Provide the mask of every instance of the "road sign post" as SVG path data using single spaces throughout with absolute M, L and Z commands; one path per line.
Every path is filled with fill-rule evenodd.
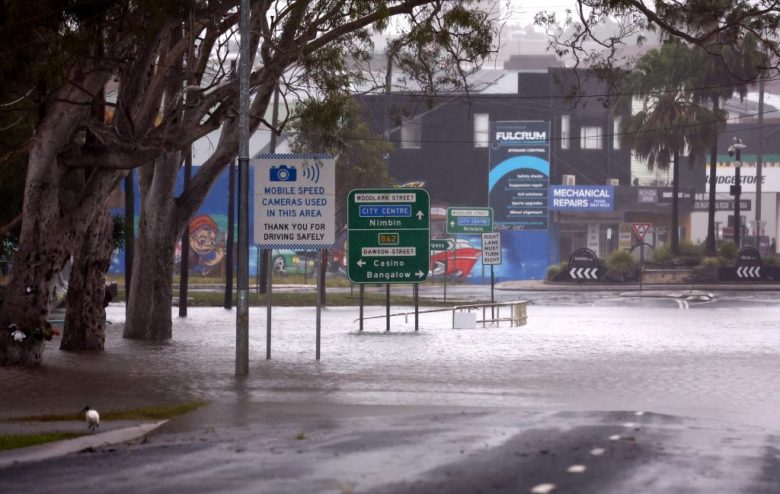
M 426 280 L 430 261 L 429 195 L 424 189 L 358 189 L 350 192 L 348 198 L 348 254 L 347 275 L 353 283 L 419 283 Z
M 490 265 L 491 289 L 491 303 L 495 303 L 494 296 L 494 290 L 495 282 L 493 266 L 502 262 L 501 251 L 501 238 L 500 233 L 497 232 L 493 233 L 482 233 L 482 261 L 483 265 Z M 491 308 L 491 314 L 493 309 Z
M 652 227 L 652 223 L 632 223 L 632 229 L 634 234 L 638 239 L 640 243 L 640 292 L 642 287 L 642 273 L 644 265 L 644 239 L 646 235 Z
M 430 251 L 443 251 L 447 252 L 454 251 L 455 247 L 455 240 L 447 238 L 443 239 L 431 239 L 430 246 Z M 447 293 L 447 283 L 448 261 L 449 256 L 445 254 L 444 259 L 443 284 L 443 302 L 446 303 Z
M 297 250 L 328 248 L 335 243 L 335 158 L 324 154 L 264 154 L 252 161 L 254 168 L 254 240 L 259 249 L 283 248 Z M 268 287 L 266 356 L 271 359 L 271 257 L 268 255 Z M 315 354 L 318 361 L 320 356 L 320 336 L 321 304 L 318 303 L 316 314 L 316 333 Z M 318 279 L 318 301 L 321 286 Z
M 474 234 L 491 233 L 493 230 L 493 209 L 488 207 L 477 208 L 457 207 L 447 208 L 446 232 L 449 234 Z

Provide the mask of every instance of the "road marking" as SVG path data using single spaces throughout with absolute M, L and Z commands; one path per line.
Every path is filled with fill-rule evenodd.
M 587 467 L 584 465 L 573 465 L 568 468 L 568 472 L 571 473 L 581 473 L 585 472 Z
M 596 456 L 600 456 L 604 454 L 605 453 L 605 449 L 603 448 L 595 448 L 590 451 L 590 453 L 591 455 Z
M 689 305 L 687 301 L 678 299 L 675 299 L 676 303 L 677 302 L 679 309 L 684 310 L 685 310 L 689 309 Z
M 539 484 L 532 488 L 530 492 L 533 494 L 547 494 L 551 492 L 556 488 L 555 484 L 547 483 Z
M 619 441 L 621 438 L 622 437 L 618 434 L 616 434 L 609 437 L 610 442 L 611 441 Z
M 634 415 L 638 416 L 642 416 L 646 413 L 643 411 L 638 411 L 634 413 L 636 414 Z

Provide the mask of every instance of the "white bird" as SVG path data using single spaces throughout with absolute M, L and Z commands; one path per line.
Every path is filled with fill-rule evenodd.
M 92 409 L 87 405 L 82 411 L 85 415 L 86 422 L 89 430 L 93 432 L 99 427 L 100 423 L 100 418 L 99 414 L 96 410 Z

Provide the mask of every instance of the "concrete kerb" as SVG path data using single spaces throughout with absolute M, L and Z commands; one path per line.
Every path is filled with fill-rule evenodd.
M 587 282 L 561 282 L 551 283 L 539 280 L 526 280 L 522 281 L 504 281 L 496 284 L 496 289 L 506 291 L 551 292 L 580 292 L 584 290 L 591 292 L 605 292 L 654 291 L 765 291 L 780 290 L 780 284 L 776 283 L 749 282 L 741 283 L 690 283 L 668 284 L 650 284 L 628 283 L 614 284 Z
M 0 453 L 0 470 L 20 463 L 34 462 L 75 453 L 90 448 L 98 448 L 128 442 L 139 439 L 165 424 L 168 420 L 156 422 L 95 434 L 23 448 L 15 449 Z

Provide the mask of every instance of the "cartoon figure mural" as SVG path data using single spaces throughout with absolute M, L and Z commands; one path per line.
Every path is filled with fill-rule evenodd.
M 191 251 L 190 254 L 190 260 L 191 270 L 204 276 L 209 275 L 223 260 L 225 253 L 224 243 L 217 224 L 209 215 L 200 215 L 193 218 L 190 223 L 190 233 L 189 242 Z

